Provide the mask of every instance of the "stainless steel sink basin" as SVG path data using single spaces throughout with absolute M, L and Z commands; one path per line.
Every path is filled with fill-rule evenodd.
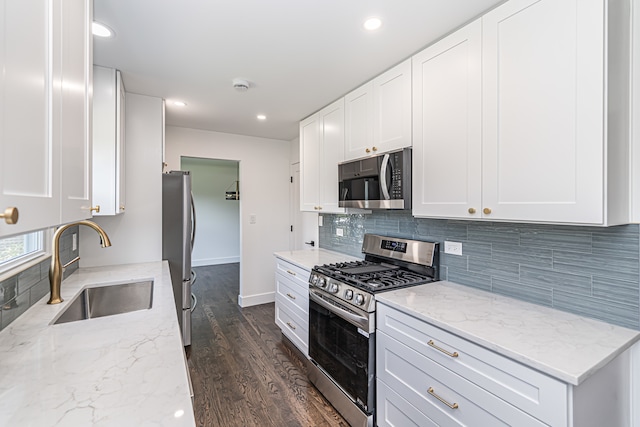
M 113 285 L 86 288 L 78 295 L 74 299 L 62 313 L 58 319 L 52 323 L 57 324 L 113 315 L 152 308 L 153 285 L 153 281 L 142 281 L 136 282 Z

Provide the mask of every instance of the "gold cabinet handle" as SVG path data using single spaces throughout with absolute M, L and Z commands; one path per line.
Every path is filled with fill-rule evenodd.
M 318 210 L 322 210 L 322 206 L 318 206 Z
M 0 218 L 4 218 L 5 223 L 11 225 L 15 224 L 18 222 L 19 218 L 19 213 L 18 208 L 14 207 L 9 207 L 4 210 L 4 212 L 0 213 Z
M 378 147 L 373 146 L 372 149 L 375 153 L 378 149 L 376 148 Z
M 430 340 L 427 344 L 431 347 L 439 351 L 444 353 L 449 356 L 455 358 L 459 356 L 458 352 L 454 352 L 452 353 L 436 345 L 433 340 Z
M 296 276 L 296 273 L 289 270 L 287 270 L 287 273 L 291 275 Z
M 296 298 L 295 296 L 289 293 L 286 294 L 286 295 L 293 300 L 297 299 Z
M 294 325 L 289 322 L 286 322 L 287 326 L 293 330 L 297 329 L 296 328 Z
M 451 404 L 441 397 L 436 394 L 433 388 L 434 387 L 429 387 L 428 392 L 430 394 L 443 403 L 452 409 L 458 409 L 458 404 L 456 403 Z
M 483 213 L 487 215 L 491 214 L 491 212 L 492 212 L 490 208 L 484 208 L 483 211 Z
M 121 205 L 120 208 L 121 211 L 124 211 L 125 210 L 125 206 L 123 205 Z
M 95 207 L 91 207 L 89 210 L 93 212 L 94 210 L 97 213 L 101 212 L 100 211 L 100 205 L 96 205 Z
M 474 214 L 476 213 L 476 209 L 474 208 L 469 208 L 468 211 L 469 214 Z
M 369 153 L 372 151 L 368 148 L 367 147 L 365 151 L 367 152 L 365 153 Z

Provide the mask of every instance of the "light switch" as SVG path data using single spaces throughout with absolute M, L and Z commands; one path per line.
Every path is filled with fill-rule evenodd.
M 255 214 L 250 214 L 249 217 L 249 223 L 252 224 L 256 224 L 257 220 L 257 215 Z
M 77 233 L 73 233 L 72 236 L 72 251 L 76 251 L 77 249 Z

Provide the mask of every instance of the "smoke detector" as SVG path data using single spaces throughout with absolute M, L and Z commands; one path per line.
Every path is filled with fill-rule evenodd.
M 241 79 L 237 78 L 233 80 L 233 88 L 240 92 L 245 92 L 249 89 L 250 85 L 248 81 Z

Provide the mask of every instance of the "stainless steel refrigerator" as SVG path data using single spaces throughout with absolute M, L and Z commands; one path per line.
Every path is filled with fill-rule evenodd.
M 163 215 L 163 235 L 162 239 L 163 253 L 163 259 L 167 260 L 169 264 L 178 319 L 182 332 L 184 346 L 191 346 L 191 306 L 192 302 L 191 293 L 191 257 L 195 235 L 195 212 L 191 189 L 191 176 L 189 171 L 171 171 L 163 175 L 163 193 L 162 197 Z

